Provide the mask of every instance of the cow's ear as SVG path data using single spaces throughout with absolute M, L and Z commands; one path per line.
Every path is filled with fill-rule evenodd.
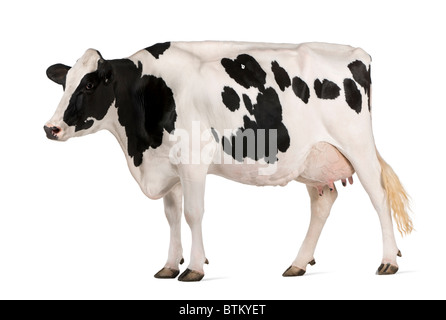
M 113 80 L 113 70 L 111 65 L 110 62 L 101 58 L 98 63 L 98 74 L 100 78 L 104 83 L 106 85 L 110 84 Z
M 56 83 L 61 85 L 65 87 L 66 77 L 68 72 L 71 68 L 71 67 L 61 64 L 56 64 L 49 67 L 46 72 L 48 78 Z

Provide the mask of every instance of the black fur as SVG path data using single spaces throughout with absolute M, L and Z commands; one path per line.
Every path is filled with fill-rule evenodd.
M 85 75 L 81 80 L 78 86 L 71 96 L 68 107 L 65 111 L 63 120 L 70 126 L 75 126 L 75 131 L 77 131 L 88 129 L 92 126 L 94 122 L 93 118 L 97 120 L 102 120 L 107 112 L 114 99 L 113 87 L 110 83 L 110 64 L 101 60 L 98 63 L 98 69 L 94 72 Z
M 146 50 L 152 54 L 156 59 L 160 59 L 160 55 L 164 54 L 165 51 L 170 48 L 171 43 L 170 42 L 166 42 L 164 43 L 158 43 L 149 47 L 146 48 L 145 50 Z
M 273 61 L 272 64 L 272 70 L 274 74 L 275 79 L 281 91 L 286 91 L 284 90 L 290 86 L 291 86 L 291 80 L 288 74 L 285 69 L 280 66 L 277 62 L 278 61 Z
M 362 96 L 359 90 L 356 85 L 355 81 L 351 79 L 347 78 L 348 79 L 344 79 L 343 86 L 344 84 L 344 89 L 346 101 L 352 110 L 359 114 L 361 112 L 362 108 Z
M 247 89 L 251 87 L 257 87 L 260 91 L 264 91 L 265 87 L 264 86 L 266 82 L 266 75 L 265 71 L 261 68 L 260 64 L 251 56 L 246 54 L 241 54 L 234 60 L 232 60 L 224 57 L 221 61 L 221 63 L 225 69 L 228 75 L 238 83 Z
M 131 158 L 132 156 L 135 167 L 141 165 L 144 152 L 150 147 L 155 149 L 161 145 L 164 128 L 170 134 L 174 129 L 177 116 L 175 103 L 172 90 L 166 84 L 163 79 L 150 75 L 145 75 L 141 77 L 142 71 L 142 65 L 140 61 L 137 68 L 132 61 L 125 59 L 112 61 L 113 67 L 119 80 L 115 81 L 116 105 L 120 124 L 124 126 L 128 140 L 128 153 Z
M 314 87 L 317 97 L 321 99 L 326 99 L 333 100 L 340 96 L 340 88 L 333 82 L 326 79 L 324 79 L 322 83 L 319 79 L 316 79 L 314 83 Z
M 308 103 L 310 96 L 310 91 L 308 85 L 300 78 L 296 76 L 296 77 L 293 78 L 292 83 L 292 87 L 293 91 L 297 97 L 298 97 L 306 104 Z
M 223 102 L 228 109 L 233 112 L 239 109 L 240 105 L 240 98 L 234 89 L 230 87 L 226 86 L 225 86 L 223 91 L 221 95 L 222 95 L 222 98 Z
M 278 151 L 284 152 L 290 147 L 290 138 L 287 129 L 282 121 L 282 107 L 280 103 L 279 98 L 276 92 L 273 88 L 266 88 L 263 92 L 259 92 L 257 99 L 257 103 L 253 107 L 248 97 L 244 95 L 245 105 L 248 100 L 249 105 L 255 120 L 251 120 L 248 116 L 243 116 L 244 126 L 238 129 L 236 133 L 229 138 L 223 137 L 222 145 L 224 151 L 238 161 L 242 162 L 244 157 L 248 157 L 255 160 L 263 158 L 268 163 L 274 163 L 278 160 L 277 155 Z M 270 150 L 269 143 L 271 130 L 276 130 L 277 136 L 277 148 L 274 150 Z M 259 136 L 260 130 L 264 130 L 264 138 Z M 248 142 L 254 143 L 254 146 L 248 146 Z M 237 150 L 237 146 L 242 146 L 242 150 Z M 251 141 L 248 139 L 251 135 Z
M 366 65 L 361 61 L 357 60 L 347 65 L 350 70 L 353 76 L 353 78 L 357 83 L 363 87 L 368 98 L 368 106 L 370 112 L 371 107 L 370 102 L 370 98 L 371 76 L 371 72 L 370 65 L 368 71 Z
M 243 95 L 243 100 L 246 108 L 251 115 L 253 115 L 253 106 L 251 101 L 248 95 L 244 94 Z
M 63 86 L 64 91 L 65 89 L 66 76 L 71 67 L 67 66 L 63 64 L 56 64 L 51 66 L 46 70 L 47 77 L 56 83 Z

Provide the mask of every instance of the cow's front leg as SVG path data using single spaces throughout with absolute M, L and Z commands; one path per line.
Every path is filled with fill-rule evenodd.
M 204 198 L 206 173 L 207 169 L 197 167 L 197 168 L 189 170 L 183 174 L 181 178 L 184 195 L 184 211 L 186 220 L 191 230 L 192 236 L 192 241 L 190 263 L 188 267 L 180 276 L 177 280 L 184 281 L 200 281 L 204 276 L 203 264 L 208 262 L 205 256 L 202 233 L 202 220 L 204 212 Z
M 168 193 L 163 197 L 165 213 L 170 227 L 170 242 L 167 263 L 166 261 L 165 267 L 155 274 L 155 278 L 159 278 L 168 279 L 177 277 L 179 273 L 179 265 L 184 262 L 181 241 L 181 225 L 182 203 L 183 194 L 181 184 L 179 183 Z

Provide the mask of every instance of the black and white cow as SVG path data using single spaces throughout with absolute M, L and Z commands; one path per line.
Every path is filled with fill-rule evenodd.
M 312 216 L 307 236 L 290 268 L 284 272 L 283 276 L 299 276 L 305 273 L 307 264 L 314 264 L 314 253 L 317 241 L 337 195 L 335 181 L 341 180 L 343 184 L 356 172 L 380 217 L 383 239 L 383 258 L 377 274 L 395 274 L 398 269 L 396 257 L 401 256 L 395 241 L 391 211 L 401 233 L 410 233 L 413 225 L 407 212 L 407 196 L 394 172 L 380 156 L 375 147 L 371 122 L 371 97 L 370 56 L 361 49 L 348 46 L 321 43 L 281 44 L 223 42 L 168 42 L 153 45 L 125 59 L 105 60 L 97 50 L 88 49 L 72 68 L 61 64 L 50 66 L 46 72 L 50 79 L 64 87 L 64 94 L 55 114 L 44 127 L 48 139 L 61 141 L 106 129 L 115 135 L 125 154 L 131 172 L 145 194 L 153 200 L 163 197 L 166 215 L 171 229 L 170 246 L 166 265 L 154 276 L 158 278 L 175 278 L 184 259 L 180 236 L 180 224 L 184 197 L 184 214 L 192 233 L 192 246 L 189 266 L 178 278 L 182 281 L 198 281 L 204 277 L 203 264 L 207 263 L 202 238 L 202 223 L 206 174 L 214 174 L 251 185 L 284 185 L 293 180 L 306 183 L 310 197 Z

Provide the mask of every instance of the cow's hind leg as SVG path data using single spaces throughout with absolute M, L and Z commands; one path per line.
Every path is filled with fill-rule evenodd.
M 393 274 L 398 271 L 397 256 L 401 256 L 400 250 L 398 250 L 394 233 L 390 206 L 387 195 L 382 183 L 382 168 L 375 148 L 373 147 L 367 151 L 363 151 L 354 155 L 347 155 L 353 166 L 364 188 L 368 194 L 374 207 L 378 214 L 382 230 L 383 248 L 383 258 L 380 266 L 377 271 L 377 274 L 382 275 Z
M 165 214 L 170 227 L 170 242 L 167 262 L 163 268 L 159 272 L 155 274 L 155 278 L 169 279 L 174 278 L 179 275 L 179 265 L 184 262 L 181 240 L 181 226 L 182 204 L 182 188 L 179 182 L 169 193 L 165 195 L 163 199 L 164 203 Z
M 315 264 L 314 257 L 314 252 L 320 235 L 331 210 L 333 204 L 337 197 L 337 191 L 334 186 L 331 191 L 328 186 L 324 187 L 323 194 L 319 195 L 318 188 L 311 186 L 307 186 L 311 201 L 311 218 L 309 228 L 306 236 L 296 258 L 292 264 L 282 275 L 286 277 L 291 276 L 300 276 L 304 275 L 306 271 L 306 267 L 308 264 L 313 265 Z

